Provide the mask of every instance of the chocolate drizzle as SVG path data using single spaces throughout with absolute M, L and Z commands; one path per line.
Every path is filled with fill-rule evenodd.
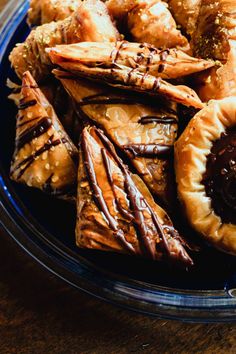
M 160 58 L 161 62 L 158 69 L 158 72 L 161 73 L 165 70 L 165 63 L 169 54 L 170 54 L 170 50 L 168 49 L 166 49 L 160 52 Z
M 106 203 L 103 196 L 102 191 L 97 182 L 96 175 L 92 159 L 86 139 L 85 133 L 83 131 L 81 138 L 81 142 L 84 160 L 85 165 L 87 174 L 94 197 L 99 207 L 102 211 L 109 225 L 114 232 L 114 233 L 121 243 L 129 252 L 136 253 L 132 245 L 126 241 L 123 230 L 120 228 L 118 223 L 114 217 L 110 213 Z
M 167 58 L 170 53 L 170 49 L 160 50 L 146 43 L 144 43 L 139 46 L 139 48 L 143 50 L 143 51 L 138 52 L 136 57 L 134 60 L 134 64 L 135 64 L 128 73 L 127 76 L 126 85 L 130 82 L 132 75 L 132 73 L 142 65 L 144 66 L 145 70 L 142 77 L 141 81 L 141 85 L 143 84 L 147 75 L 150 70 L 151 64 L 153 63 L 154 55 L 159 54 L 160 59 L 160 63 L 158 68 L 158 72 L 161 73 L 165 70 L 165 66 Z M 119 45 L 117 49 L 116 47 L 111 51 L 110 58 L 112 61 L 113 68 L 116 67 L 116 63 L 119 57 L 120 53 L 126 42 L 122 41 Z M 157 79 L 154 83 L 153 90 L 157 90 L 160 86 L 160 82 L 157 77 Z M 149 52 L 145 52 L 145 50 L 147 51 Z M 115 52 L 115 57 L 114 55 Z
M 138 156 L 149 157 L 162 157 L 168 155 L 170 155 L 173 151 L 173 146 L 171 145 L 157 144 L 130 144 L 128 145 L 123 145 L 122 149 L 123 148 L 130 158 L 134 158 Z
M 62 143 L 64 143 L 64 139 L 58 139 L 53 141 L 53 134 L 44 145 L 43 147 L 42 147 L 31 155 L 23 160 L 14 167 L 11 171 L 11 175 L 15 173 L 18 170 L 20 170 L 16 178 L 18 180 L 22 177 L 25 172 L 31 165 L 35 160 L 38 157 L 46 151 L 50 150 L 51 147 L 56 146 Z M 23 168 L 21 167 L 26 166 Z
M 34 121 L 38 120 L 40 117 L 35 117 L 35 118 L 28 120 L 27 118 L 24 122 L 16 124 L 16 127 L 17 129 L 22 127 L 33 122 Z M 19 121 L 23 120 L 24 116 L 20 116 L 22 117 L 17 117 L 17 121 Z
M 155 78 L 152 89 L 154 92 L 158 90 L 159 90 L 160 86 L 161 86 L 160 79 L 161 78 Z
M 80 100 L 76 102 L 76 106 L 82 107 L 90 105 L 104 104 L 105 105 L 120 104 L 131 105 L 142 104 L 147 105 L 147 104 L 151 107 L 155 107 L 159 108 L 161 113 L 161 117 L 167 119 L 173 119 L 173 122 L 177 122 L 176 118 L 171 118 L 169 115 L 176 115 L 176 112 L 168 106 L 165 106 L 165 103 L 163 102 L 160 103 L 160 108 L 157 104 L 156 100 L 154 100 L 149 97 L 144 97 L 141 95 L 126 94 L 125 96 L 121 94 L 114 95 L 110 96 L 110 92 L 105 91 L 100 93 L 92 95 L 87 96 Z M 148 117 L 153 119 L 159 117 L 153 116 L 147 116 L 142 118 Z M 168 115 L 167 117 L 165 113 L 168 112 Z M 162 123 L 162 121 L 159 122 Z
M 135 219 L 135 223 L 139 232 L 138 233 L 141 237 L 142 244 L 146 254 L 148 256 L 155 261 L 156 255 L 156 240 L 152 237 L 152 233 L 147 226 L 147 223 L 145 219 L 145 212 L 150 213 L 148 209 L 146 201 L 139 191 L 136 187 L 130 175 L 125 170 L 125 185 L 126 189 L 131 205 L 132 211 L 133 209 Z
M 133 215 L 129 211 L 124 208 L 123 207 L 117 195 L 116 190 L 116 186 L 113 179 L 111 169 L 110 163 L 107 152 L 104 148 L 100 151 L 102 151 L 102 155 L 104 163 L 107 173 L 108 179 L 113 191 L 115 198 L 117 208 L 122 215 L 128 220 L 130 221 L 134 219 Z
M 101 130 L 96 128 L 92 128 L 119 167 L 122 172 L 124 177 L 125 187 L 130 204 L 131 209 L 134 215 L 134 219 L 133 221 L 137 228 L 140 241 L 141 248 L 146 256 L 152 259 L 158 259 L 156 236 L 159 236 L 160 243 L 166 251 L 168 257 L 178 259 L 189 265 L 193 264 L 191 259 L 181 244 L 181 240 L 177 230 L 174 229 L 168 217 L 166 218 L 170 223 L 170 225 L 161 224 L 156 214 L 145 198 L 138 189 L 129 172 L 127 167 L 123 163 L 116 153 L 115 148 Z M 175 248 L 170 246 L 169 240 L 173 237 L 176 242 Z M 105 154 L 107 158 L 107 153 L 105 153 Z M 106 162 L 106 167 L 108 166 Z
M 25 102 L 24 103 L 24 99 L 22 100 L 21 100 L 19 105 L 18 108 L 19 110 L 23 110 L 29 107 L 31 107 L 37 104 L 37 100 L 35 99 Z
M 105 91 L 104 93 L 100 93 L 95 95 L 88 96 L 82 99 L 81 101 L 77 102 L 77 106 L 78 105 L 81 107 L 89 105 L 98 104 L 137 104 L 137 98 L 135 101 L 135 99 L 131 97 L 117 96 L 109 97 Z
M 16 140 L 16 153 L 26 144 L 30 142 L 34 139 L 47 132 L 52 125 L 52 120 L 49 118 L 48 117 L 44 117 L 35 125 L 24 131 Z
M 173 117 L 169 117 L 168 115 L 163 115 L 159 116 L 147 116 L 141 117 L 138 123 L 143 124 L 143 125 L 152 123 L 165 124 L 176 124 L 178 123 L 177 119 Z
M 236 127 L 221 134 L 221 138 L 214 142 L 210 153 L 207 158 L 206 171 L 203 177 L 202 183 L 204 184 L 207 196 L 211 198 L 212 207 L 215 213 L 220 216 L 223 222 L 236 224 Z
M 110 55 L 110 57 L 112 60 L 112 64 L 115 65 L 117 60 L 118 60 L 120 51 L 125 45 L 126 43 L 126 41 L 122 41 L 121 43 L 120 41 L 118 48 L 114 48 L 112 51 Z M 115 56 L 114 54 L 115 52 Z M 113 57 L 114 55 L 114 59 Z
M 130 176 L 126 166 L 122 162 L 116 153 L 115 149 L 111 143 L 103 133 L 102 131 L 96 128 L 93 128 L 113 158 L 120 168 L 124 176 L 125 180 L 125 185 L 132 209 L 134 213 L 134 217 L 135 223 L 139 231 L 141 238 L 141 245 L 143 246 L 145 255 L 155 260 L 156 251 L 155 250 L 155 243 L 150 239 L 148 229 L 147 229 L 143 213 L 143 210 L 145 201 L 143 197 L 140 200 L 139 192 L 134 184 L 134 183 Z M 141 204 L 143 200 L 143 205 Z

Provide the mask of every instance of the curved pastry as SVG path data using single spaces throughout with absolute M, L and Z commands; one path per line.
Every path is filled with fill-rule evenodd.
M 174 79 L 181 78 L 185 76 L 205 70 L 215 65 L 214 61 L 201 59 L 192 57 L 180 50 L 176 49 L 167 49 L 165 50 L 157 48 L 147 43 L 139 43 L 124 41 L 119 41 L 115 43 L 103 42 L 88 42 L 62 47 L 58 47 L 58 51 L 66 49 L 67 53 L 63 52 L 66 59 L 66 53 L 68 59 L 78 61 L 87 66 L 98 67 L 101 65 L 104 69 L 124 67 L 164 79 Z
M 209 105 L 195 115 L 180 138 L 175 145 L 175 164 L 179 198 L 183 204 L 183 208 L 192 226 L 210 242 L 220 249 L 236 255 L 236 100 L 234 96 L 217 101 L 210 101 Z
M 77 169 L 78 151 L 64 130 L 57 117 L 52 107 L 44 96 L 29 72 L 25 72 L 22 82 L 21 97 L 17 118 L 16 133 L 15 150 L 11 166 L 10 173 L 12 180 L 32 187 L 41 189 L 47 193 L 65 198 L 72 197 L 76 186 Z
M 53 48 L 48 48 L 47 51 L 49 54 L 51 61 L 66 70 L 71 72 L 80 77 L 83 77 L 101 82 L 113 86 L 128 90 L 142 92 L 154 96 L 164 95 L 168 99 L 172 100 L 187 106 L 192 106 L 196 108 L 202 108 L 204 105 L 199 98 L 194 90 L 184 85 L 174 85 L 164 80 L 158 75 L 157 77 L 149 74 L 148 70 L 143 70 L 142 65 L 139 72 L 139 65 L 136 67 L 129 66 L 116 64 L 116 60 L 114 60 L 109 64 L 109 58 L 108 61 L 108 66 L 106 66 L 107 61 L 107 57 L 98 62 L 94 61 L 94 48 L 98 48 L 96 43 L 83 42 L 69 45 L 59 45 Z M 109 55 L 115 55 L 115 59 L 119 56 L 119 47 L 115 47 L 114 54 L 113 52 Z M 146 48 L 150 53 L 158 50 L 147 45 Z M 93 59 L 92 61 L 87 61 L 86 56 Z M 121 45 L 122 41 L 118 43 Z
M 117 154 L 114 147 L 101 130 L 93 127 L 84 129 L 81 138 L 81 153 L 78 177 L 78 193 L 76 239 L 78 247 L 132 254 L 141 256 L 155 260 L 166 260 L 179 262 L 186 266 L 193 265 L 192 261 L 185 249 L 186 244 L 180 237 L 178 232 L 174 227 L 171 220 L 165 211 L 155 203 L 146 186 L 137 175 L 132 175 Z
M 48 55 L 45 50 L 47 48 L 58 44 L 73 43 L 84 41 L 94 41 L 98 42 L 115 41 L 119 38 L 119 34 L 112 22 L 105 5 L 99 0 L 84 0 L 73 15 L 62 21 L 48 23 L 38 27 L 31 31 L 25 42 L 18 45 L 14 48 L 9 57 L 11 64 L 20 78 L 22 78 L 23 73 L 29 70 L 37 82 L 41 81 L 50 74 L 52 68 L 52 64 Z
M 39 85 L 39 88 L 48 101 L 53 107 L 58 117 L 60 117 L 60 121 L 63 127 L 74 143 L 78 144 L 80 134 L 82 130 L 82 126 L 74 109 L 74 105 L 71 97 L 67 93 L 63 86 L 59 81 L 51 79 L 52 80 L 48 80 L 41 85 Z M 17 107 L 20 103 L 21 93 L 21 84 L 20 86 L 8 80 L 8 86 L 13 92 L 7 97 L 14 102 Z

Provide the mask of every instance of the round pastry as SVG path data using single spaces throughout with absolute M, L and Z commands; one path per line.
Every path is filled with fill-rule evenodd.
M 210 101 L 208 105 L 195 115 L 175 145 L 175 162 L 176 176 L 178 188 L 178 194 L 187 217 L 194 229 L 204 236 L 207 240 L 218 248 L 229 253 L 236 255 L 236 97 L 229 97 L 221 100 Z

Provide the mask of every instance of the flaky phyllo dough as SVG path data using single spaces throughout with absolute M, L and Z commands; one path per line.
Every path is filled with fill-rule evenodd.
M 185 57 L 184 53 L 172 51 L 163 51 L 147 44 L 131 44 L 125 41 L 111 45 L 113 46 L 91 42 L 86 42 L 68 45 L 62 45 L 46 49 L 52 62 L 64 69 L 71 72 L 80 77 L 86 77 L 121 89 L 143 93 L 153 96 L 157 96 L 161 95 L 173 101 L 189 106 L 200 108 L 204 106 L 194 90 L 187 86 L 183 85 L 174 85 L 162 78 L 180 76 L 171 63 L 181 61 L 181 57 L 187 61 L 186 70 L 200 71 L 212 66 L 212 62 L 196 61 L 190 57 Z M 119 56 L 124 50 L 126 58 L 120 60 Z
M 174 18 L 183 31 L 186 33 L 191 37 L 194 33 L 196 29 L 197 23 L 198 18 L 202 0 L 165 0 L 168 4 L 170 10 Z
M 236 254 L 236 97 L 230 97 L 217 101 L 212 101 L 193 118 L 175 145 L 175 163 L 179 197 L 183 204 L 184 210 L 193 227 L 210 242 L 220 249 Z
M 149 104 L 141 103 L 140 98 L 135 95 L 122 96 L 122 92 L 115 90 L 112 91 L 106 87 L 84 80 L 71 78 L 71 75 L 62 71 L 54 70 L 54 74 L 61 81 L 65 88 L 76 103 L 76 110 L 80 121 L 86 123 L 91 122 L 101 127 L 115 144 L 122 150 L 127 157 L 130 163 L 134 166 L 138 173 L 144 180 L 152 192 L 171 208 L 174 206 L 175 190 L 174 176 L 172 166 L 172 159 L 173 145 L 177 137 L 178 123 L 176 104 L 173 103 L 171 107 L 168 102 L 159 101 L 154 103 L 149 101 Z
M 193 264 L 185 249 L 185 245 L 166 212 L 156 204 L 146 186 L 138 176 L 130 173 L 127 167 L 118 156 L 114 147 L 101 130 L 92 127 L 85 128 L 81 136 L 81 144 L 80 163 L 78 177 L 78 195 L 76 237 L 77 245 L 81 247 L 132 254 L 146 257 L 155 260 L 168 259 L 172 261 L 179 261 L 187 266 Z
M 69 17 L 62 21 L 48 23 L 33 29 L 24 43 L 17 45 L 10 54 L 10 61 L 18 76 L 21 78 L 24 72 L 28 70 L 32 73 L 33 77 L 38 81 L 42 80 L 50 74 L 52 68 L 52 64 L 45 49 L 59 44 L 74 43 L 82 41 L 98 41 L 96 42 L 116 41 L 119 37 L 118 31 L 114 26 L 111 19 L 108 14 L 106 7 L 100 0 L 88 0 L 80 3 L 76 11 Z
M 28 23 L 33 26 L 34 25 L 39 25 L 55 21 L 56 22 L 60 20 L 64 20 L 75 12 L 81 4 L 82 0 L 62 0 L 64 1 L 58 0 L 30 0 L 30 7 L 28 13 Z
M 192 40 L 192 48 L 195 56 L 208 59 L 214 59 L 217 65 L 213 68 L 196 78 L 197 83 L 196 87 L 200 97 L 203 101 L 207 101 L 211 99 L 221 99 L 225 97 L 236 95 L 235 64 L 236 66 L 236 21 L 235 2 L 231 0 L 222 0 L 218 1 L 208 0 L 202 0 L 196 30 L 194 33 Z
M 15 150 L 11 166 L 11 178 L 15 181 L 25 184 L 30 187 L 38 188 L 50 194 L 66 198 L 74 196 L 76 187 L 78 151 L 67 134 L 65 132 L 53 108 L 49 103 L 28 71 L 23 76 L 21 92 L 16 123 L 16 131 Z
M 138 0 L 140 1 L 132 0 L 107 0 L 107 6 L 109 11 L 117 21 L 127 28 L 132 37 L 133 40 L 139 42 L 145 42 L 164 49 L 169 48 L 181 48 L 184 50 L 189 50 L 188 40 L 182 34 L 178 28 L 176 23 L 170 11 L 169 12 L 168 6 L 165 2 L 158 0 Z

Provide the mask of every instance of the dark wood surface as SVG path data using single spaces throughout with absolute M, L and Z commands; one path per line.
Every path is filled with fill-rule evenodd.
M 49 273 L 27 255 L 20 248 L 4 231 L 0 228 L 0 354 L 46 354 L 50 353 L 63 354 L 89 353 L 102 354 L 110 354 L 137 353 L 141 352 L 150 353 L 236 353 L 236 324 L 189 324 L 172 321 L 159 320 L 124 310 L 95 299 L 72 288 L 54 276 Z M 8 0 L 0 0 L 0 10 L 6 4 Z

